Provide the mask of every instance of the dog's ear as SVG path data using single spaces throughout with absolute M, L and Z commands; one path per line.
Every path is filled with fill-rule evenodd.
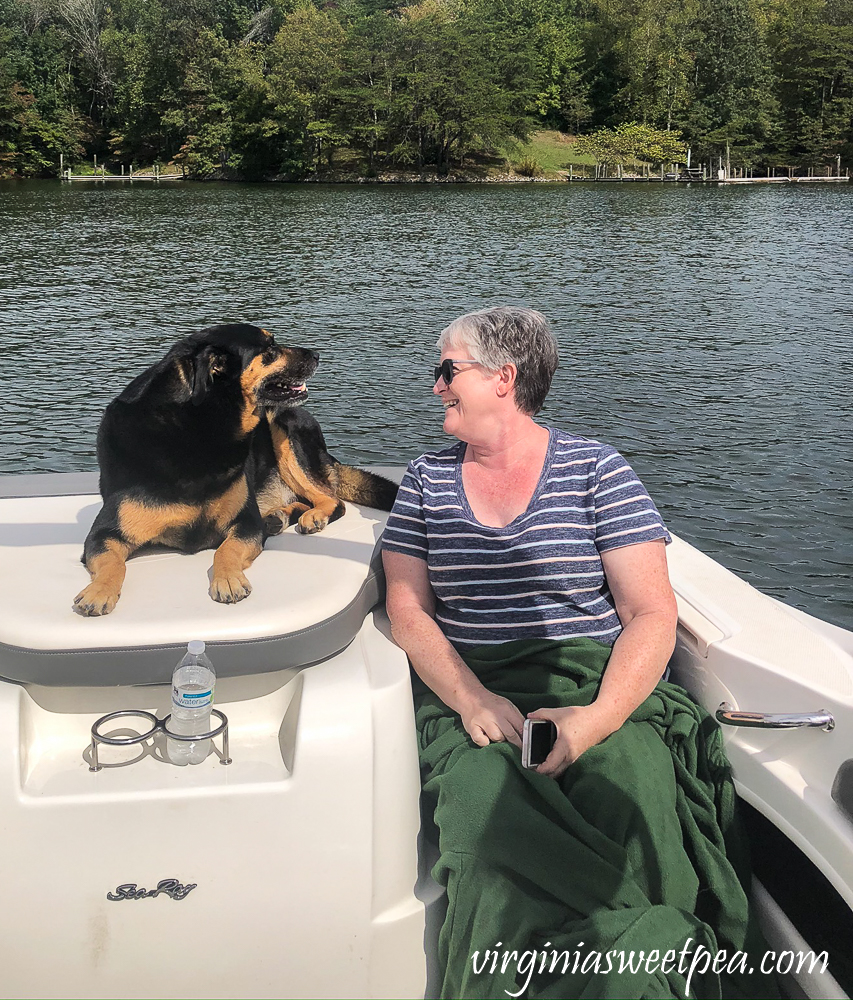
M 191 400 L 194 405 L 199 405 L 206 396 L 214 377 L 226 368 L 226 359 L 224 354 L 211 345 L 207 345 L 196 352 L 191 360 L 191 369 L 189 376 L 191 395 Z

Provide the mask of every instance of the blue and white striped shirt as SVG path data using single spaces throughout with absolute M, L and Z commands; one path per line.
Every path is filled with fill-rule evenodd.
M 527 509 L 504 528 L 486 526 L 477 521 L 467 501 L 462 480 L 462 463 L 467 445 L 463 442 L 439 452 L 427 453 L 409 464 L 384 532 L 383 548 L 425 559 L 436 600 L 436 620 L 453 645 L 471 647 L 523 638 L 593 638 L 612 646 L 622 629 L 603 571 L 600 552 L 649 540 L 671 540 L 657 509 L 627 461 L 610 446 L 550 428 L 550 441 L 542 474 Z

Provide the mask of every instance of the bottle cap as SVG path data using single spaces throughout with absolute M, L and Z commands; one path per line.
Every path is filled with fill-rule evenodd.
M 205 650 L 205 645 L 204 641 L 198 640 L 193 640 L 188 643 L 187 647 L 188 653 L 197 655 L 203 653 Z

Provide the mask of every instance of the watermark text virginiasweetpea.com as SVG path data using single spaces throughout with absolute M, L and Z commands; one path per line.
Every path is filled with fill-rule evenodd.
M 689 938 L 680 951 L 582 951 L 585 942 L 580 942 L 576 950 L 556 951 L 548 941 L 542 949 L 520 951 L 502 948 L 502 942 L 497 942 L 494 948 L 474 952 L 470 959 L 475 975 L 516 972 L 516 984 L 521 983 L 517 992 L 503 990 L 509 997 L 518 997 L 526 991 L 534 975 L 555 974 L 609 974 L 613 972 L 652 975 L 659 971 L 666 975 L 676 971 L 686 978 L 686 996 L 690 996 L 691 981 L 695 974 L 702 975 L 710 971 L 716 974 L 740 975 L 753 974 L 755 970 L 746 952 L 720 950 L 715 953 Z M 759 968 L 762 973 L 825 972 L 828 964 L 828 952 L 766 951 L 760 960 Z

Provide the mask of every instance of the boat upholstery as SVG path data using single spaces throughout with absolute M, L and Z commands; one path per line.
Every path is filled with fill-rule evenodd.
M 77 475 L 5 477 L 0 498 L 0 563 L 6 583 L 6 601 L 0 625 L 0 677 L 19 682 L 55 686 L 89 686 L 162 683 L 169 680 L 174 664 L 190 639 L 202 639 L 212 647 L 212 657 L 220 677 L 267 672 L 313 664 L 341 651 L 355 638 L 368 612 L 384 595 L 378 544 L 387 514 L 348 503 L 346 515 L 318 534 L 304 536 L 291 527 L 269 541 L 247 573 L 254 592 L 238 605 L 217 604 L 208 595 L 213 550 L 190 555 L 161 549 L 130 558 L 120 601 L 111 615 L 88 619 L 73 613 L 72 600 L 90 579 L 80 560 L 83 542 L 101 502 L 93 473 Z

